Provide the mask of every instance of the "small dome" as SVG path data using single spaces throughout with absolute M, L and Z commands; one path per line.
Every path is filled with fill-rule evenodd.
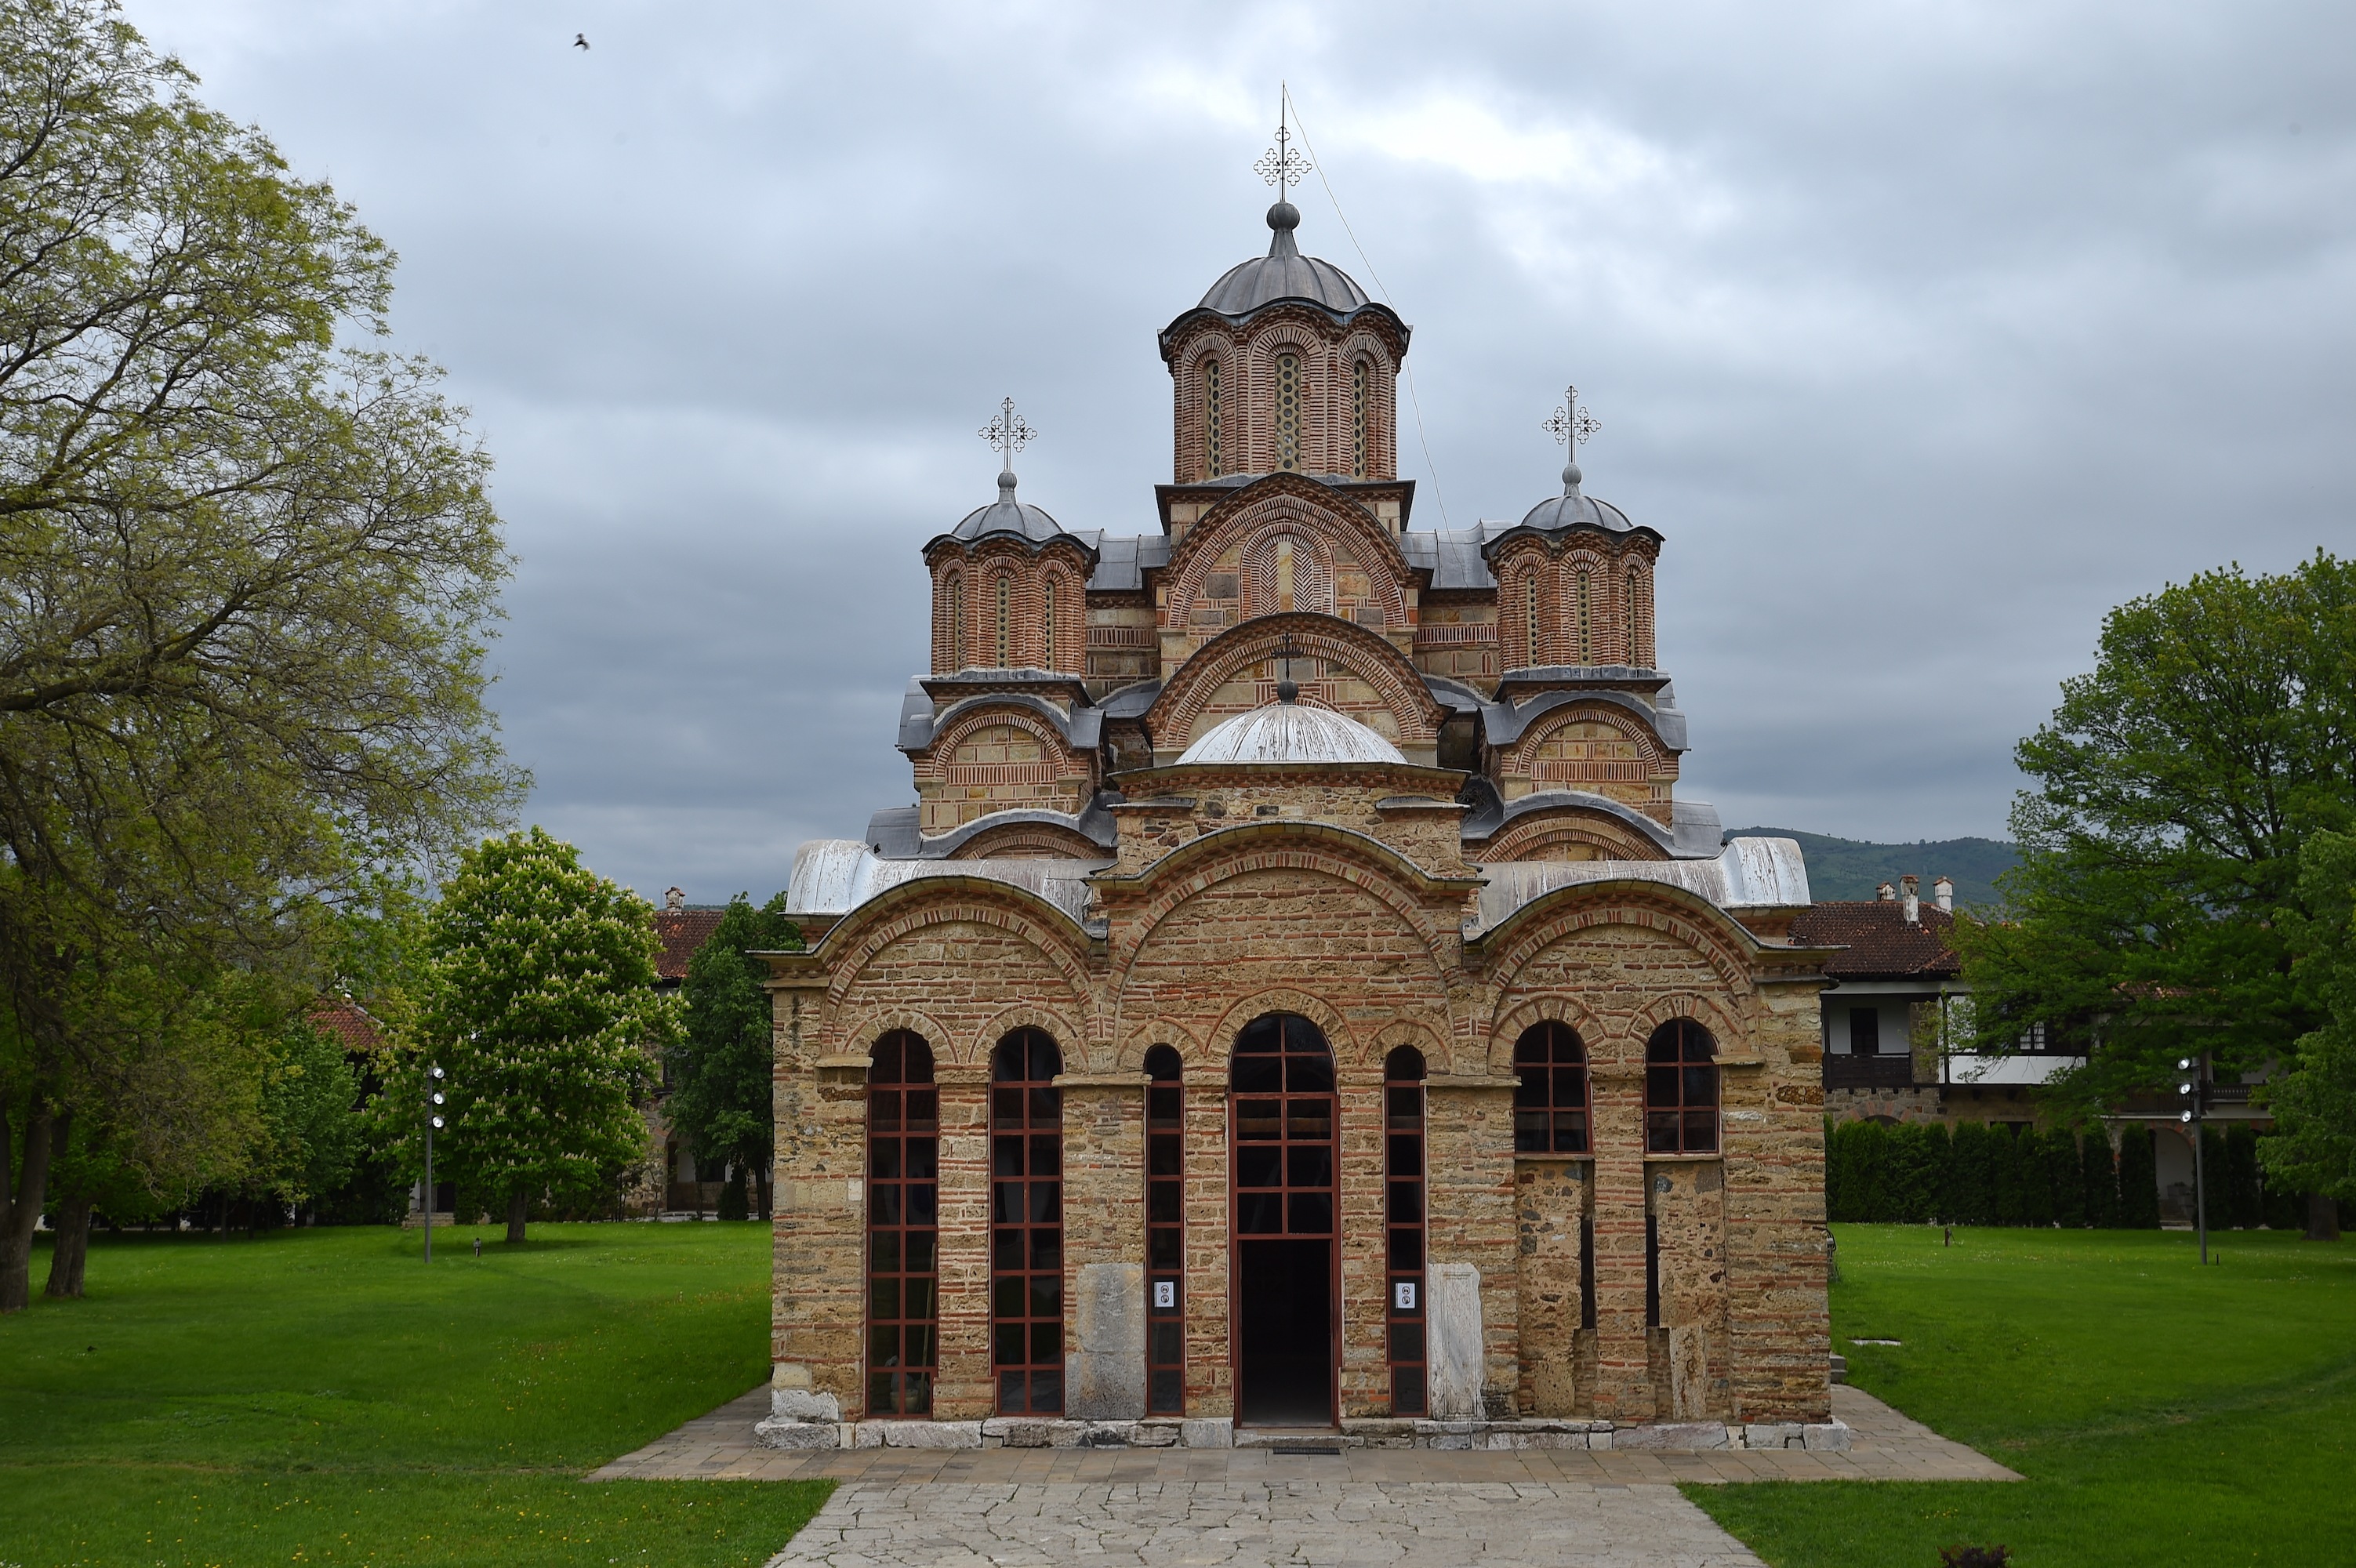
M 1333 711 L 1279 702 L 1226 720 L 1194 740 L 1179 759 L 1180 765 L 1309 762 L 1405 764 L 1405 757 L 1392 743 L 1365 725 Z
M 969 542 L 994 535 L 1012 535 L 1038 545 L 1066 535 L 1059 523 L 1042 509 L 1015 501 L 1015 477 L 1003 471 L 999 478 L 999 498 L 996 502 L 969 513 L 953 530 L 950 537 Z
M 1229 316 L 1242 316 L 1281 299 L 1304 299 L 1344 316 L 1370 304 L 1369 297 L 1346 274 L 1323 260 L 1300 255 L 1292 234 L 1301 216 L 1290 202 L 1281 201 L 1270 208 L 1267 220 L 1273 232 L 1269 254 L 1242 263 L 1224 274 L 1203 297 L 1200 306 Z
M 1519 526 L 1549 532 L 1582 524 L 1616 532 L 1627 532 L 1634 526 L 1616 506 L 1584 496 L 1580 488 L 1582 476 L 1575 462 L 1564 469 L 1565 492 L 1538 503 L 1526 513 Z

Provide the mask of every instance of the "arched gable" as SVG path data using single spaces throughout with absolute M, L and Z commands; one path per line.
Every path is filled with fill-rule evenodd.
M 1395 537 L 1371 511 L 1323 484 L 1290 474 L 1274 474 L 1254 482 L 1208 510 L 1181 539 L 1161 577 L 1167 589 L 1164 630 L 1190 635 L 1212 635 L 1244 614 L 1237 585 L 1224 581 L 1241 573 L 1241 553 L 1250 542 L 1283 524 L 1316 538 L 1335 573 L 1335 611 L 1408 637 L 1407 592 L 1414 577 Z
M 887 979 L 876 988 L 881 994 L 863 1002 L 858 995 L 881 957 L 903 940 L 944 927 L 963 926 L 992 932 L 1016 950 L 1030 952 L 1053 980 L 1055 994 L 1041 995 L 1034 989 L 996 999 L 987 994 L 987 983 L 995 980 L 1020 988 L 1020 977 L 991 973 L 1004 965 L 975 964 L 975 983 L 950 999 L 929 984 L 933 963 L 911 981 L 926 993 L 927 1012 L 936 1035 L 927 1036 L 941 1061 L 970 1062 L 981 1059 L 969 1054 L 986 1021 L 1018 1004 L 1036 1005 L 1070 1021 L 1069 1036 L 1075 1047 L 1094 1039 L 1094 1010 L 1087 970 L 1087 938 L 1060 909 L 1019 887 L 962 877 L 925 877 L 900 884 L 860 906 L 827 934 L 822 946 L 833 953 L 826 995 L 826 1048 L 840 1051 L 872 1044 L 871 1019 L 906 1008 L 899 983 Z M 980 1010 L 969 1020 L 951 1015 L 956 1005 Z M 959 959 L 973 964 L 969 944 Z
M 951 860 L 1012 859 L 1038 858 L 1075 860 L 1101 860 L 1108 857 L 1107 850 L 1076 828 L 1055 822 L 1019 819 L 982 827 L 959 843 L 947 857 Z
M 1436 750 L 1439 729 L 1449 714 L 1404 653 L 1386 638 L 1334 617 L 1297 613 L 1247 620 L 1203 644 L 1167 682 L 1144 717 L 1158 762 L 1173 761 L 1211 723 L 1274 700 L 1277 675 L 1267 668 L 1289 641 L 1296 660 L 1312 661 L 1325 671 L 1323 686 L 1314 671 L 1301 682 L 1306 695 L 1387 735 L 1413 760 L 1430 761 Z M 1337 671 L 1357 689 L 1344 692 Z
M 1670 858 L 1654 840 L 1605 812 L 1572 805 L 1534 811 L 1506 822 L 1472 857 L 1483 864 L 1539 861 L 1603 860 L 1656 861 Z

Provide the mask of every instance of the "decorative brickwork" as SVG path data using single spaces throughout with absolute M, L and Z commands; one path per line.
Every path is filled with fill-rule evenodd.
M 1218 1443 L 1235 1423 L 1546 1422 L 1636 1424 L 1829 1430 L 1818 993 L 1828 952 L 1789 937 L 1805 895 L 1790 846 L 1752 844 L 1712 865 L 1673 800 L 1685 725 L 1655 666 L 1652 588 L 1660 535 L 1569 492 L 1515 527 L 1410 533 L 1413 485 L 1397 478 L 1396 380 L 1408 330 L 1333 268 L 1291 250 L 1292 208 L 1276 209 L 1274 247 L 1161 335 L 1173 386 L 1173 483 L 1158 489 L 1162 536 L 1110 540 L 1002 499 L 926 547 L 934 590 L 932 673 L 901 721 L 917 795 L 917 848 L 895 811 L 866 840 L 809 845 L 794 875 L 807 950 L 774 955 L 777 1153 L 773 1363 L 781 1444 L 831 1441 L 799 1423 L 924 1419 L 906 1442 L 1049 1441 L 1066 1430 L 1149 1442 L 1148 1414 Z M 926 1131 L 908 1131 L 916 1060 L 929 1063 Z M 935 1227 L 916 1253 L 906 1240 L 920 1202 Z

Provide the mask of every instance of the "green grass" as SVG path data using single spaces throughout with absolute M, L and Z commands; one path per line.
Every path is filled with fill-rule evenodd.
M 2216 1240 L 2217 1265 L 2200 1268 L 2192 1236 L 2174 1232 L 1958 1230 L 1953 1250 L 1928 1226 L 1837 1226 L 1842 1282 L 1831 1293 L 1836 1348 L 1849 1358 L 1850 1380 L 1946 1435 L 1972 1444 L 2025 1476 L 2024 1483 L 1785 1484 L 1686 1488 L 1686 1493 L 1776 1568 L 1936 1568 L 1940 1546 L 2007 1544 L 2020 1568 L 2120 1564 L 2345 1564 L 2356 1557 L 2356 1495 L 2349 1484 L 2356 1441 L 2356 1245 L 2305 1243 L 2286 1232 L 2233 1232 Z M 1899 1338 L 1898 1348 L 1854 1345 L 1856 1337 Z
M 418 1233 L 361 1228 L 281 1232 L 257 1241 L 178 1237 L 93 1240 L 86 1298 L 0 1319 L 0 1565 L 286 1563 L 379 1564 L 757 1564 L 781 1548 L 827 1495 L 823 1483 L 583 1482 L 584 1473 L 762 1383 L 767 1371 L 768 1233 L 761 1225 L 538 1225 L 519 1250 L 499 1242 L 498 1230 L 436 1230 L 436 1262 L 420 1262 Z

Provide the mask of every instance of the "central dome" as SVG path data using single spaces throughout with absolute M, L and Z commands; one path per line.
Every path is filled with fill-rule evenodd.
M 1178 765 L 1280 763 L 1406 763 L 1398 747 L 1370 728 L 1333 711 L 1278 702 L 1227 719 L 1196 739 L 1181 756 Z
M 1015 500 L 1016 478 L 1008 471 L 999 476 L 999 500 L 969 513 L 954 528 L 949 537 L 969 542 L 994 535 L 1012 535 L 1038 545 L 1066 535 L 1059 523 L 1043 509 Z
M 1270 207 L 1267 220 L 1273 232 L 1269 254 L 1240 263 L 1223 275 L 1202 298 L 1201 306 L 1230 317 L 1243 316 L 1280 299 L 1304 299 L 1344 316 L 1369 305 L 1369 296 L 1344 273 L 1325 261 L 1300 254 L 1292 232 L 1300 221 L 1299 209 L 1287 200 Z

